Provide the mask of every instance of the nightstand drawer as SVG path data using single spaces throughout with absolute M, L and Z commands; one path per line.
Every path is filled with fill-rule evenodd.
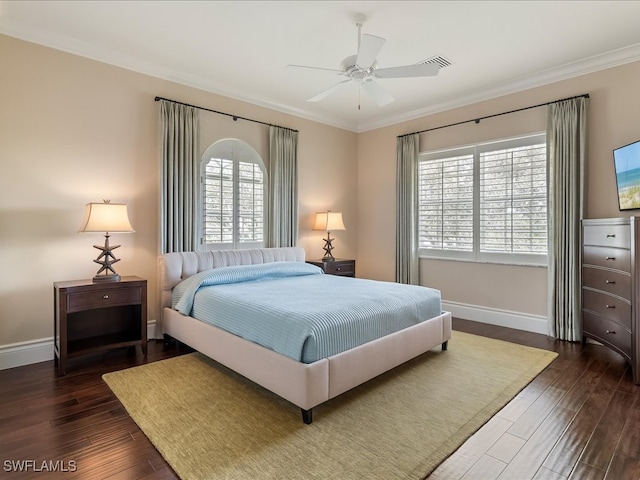
M 350 276 L 354 276 L 355 271 L 355 267 L 353 262 L 337 262 L 327 262 L 324 269 L 327 274 L 339 275 Z
M 631 333 L 621 325 L 611 320 L 605 318 L 599 315 L 588 312 L 583 312 L 583 331 L 586 335 L 612 347 L 628 358 L 631 358 L 631 342 L 632 338 Z
M 350 277 L 355 277 L 355 259 L 341 259 L 327 260 L 321 259 L 319 260 L 308 260 L 305 262 L 319 267 L 323 270 L 325 274 Z
M 132 288 L 108 289 L 98 291 L 71 293 L 67 295 L 67 308 L 70 313 L 76 310 L 84 310 L 94 308 L 98 308 L 123 305 L 139 304 L 142 300 L 142 289 L 139 287 L 130 287 Z

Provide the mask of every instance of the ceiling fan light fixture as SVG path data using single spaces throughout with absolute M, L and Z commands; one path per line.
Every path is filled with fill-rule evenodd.
M 317 102 L 322 100 L 349 83 L 354 80 L 370 95 L 378 106 L 384 106 L 395 100 L 386 90 L 375 81 L 376 79 L 393 78 L 405 78 L 431 76 L 437 75 L 440 67 L 439 62 L 431 61 L 433 57 L 417 64 L 379 69 L 376 59 L 386 40 L 383 38 L 368 34 L 361 34 L 361 29 L 366 16 L 361 14 L 355 16 L 355 22 L 358 29 L 358 52 L 344 59 L 341 65 L 342 70 L 337 71 L 318 67 L 309 67 L 302 65 L 287 65 L 291 67 L 297 67 L 331 71 L 348 78 L 329 87 L 307 100 L 309 102 Z

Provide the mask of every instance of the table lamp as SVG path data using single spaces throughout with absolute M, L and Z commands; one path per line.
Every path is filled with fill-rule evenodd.
M 323 248 L 325 252 L 325 254 L 322 260 L 325 261 L 331 261 L 335 260 L 331 252 L 333 249 L 332 243 L 333 239 L 330 235 L 330 231 L 341 230 L 345 230 L 341 212 L 335 212 L 328 211 L 324 212 L 320 212 L 316 213 L 313 230 L 322 230 L 327 232 L 327 238 L 324 239 L 325 244 Z
M 98 257 L 93 261 L 101 265 L 101 267 L 93 278 L 93 282 L 115 282 L 120 281 L 121 277 L 113 269 L 112 265 L 120 260 L 115 258 L 112 251 L 121 245 L 109 245 L 110 233 L 131 232 L 135 232 L 129 221 L 127 211 L 127 205 L 111 203 L 110 200 L 104 200 L 103 203 L 90 203 L 86 204 L 85 217 L 79 232 L 105 232 L 105 242 L 104 246 L 94 245 L 95 248 L 101 251 Z

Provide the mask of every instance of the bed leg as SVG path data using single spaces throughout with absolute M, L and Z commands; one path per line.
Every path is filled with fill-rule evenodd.
M 446 341 L 442 343 L 442 351 L 446 351 L 448 348 L 448 341 Z
M 165 333 L 164 335 L 163 333 L 164 345 L 167 346 L 173 341 L 174 341 L 173 337 Z
M 304 424 L 311 424 L 313 419 L 313 414 L 312 416 L 313 411 L 312 409 L 304 410 L 306 409 L 301 409 L 302 416 Z

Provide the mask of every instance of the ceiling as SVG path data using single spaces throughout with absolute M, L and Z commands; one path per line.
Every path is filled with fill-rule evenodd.
M 0 33 L 252 103 L 354 131 L 364 131 L 610 67 L 640 60 L 640 1 L 170 1 L 0 1 Z M 365 14 L 362 32 L 387 39 L 377 58 L 379 68 L 415 64 L 439 55 L 450 62 L 436 77 L 379 80 L 379 84 L 396 100 L 380 108 L 354 83 L 315 104 L 305 100 L 345 78 L 322 70 L 286 68 L 287 64 L 299 64 L 338 70 L 343 59 L 358 52 L 357 14 Z

